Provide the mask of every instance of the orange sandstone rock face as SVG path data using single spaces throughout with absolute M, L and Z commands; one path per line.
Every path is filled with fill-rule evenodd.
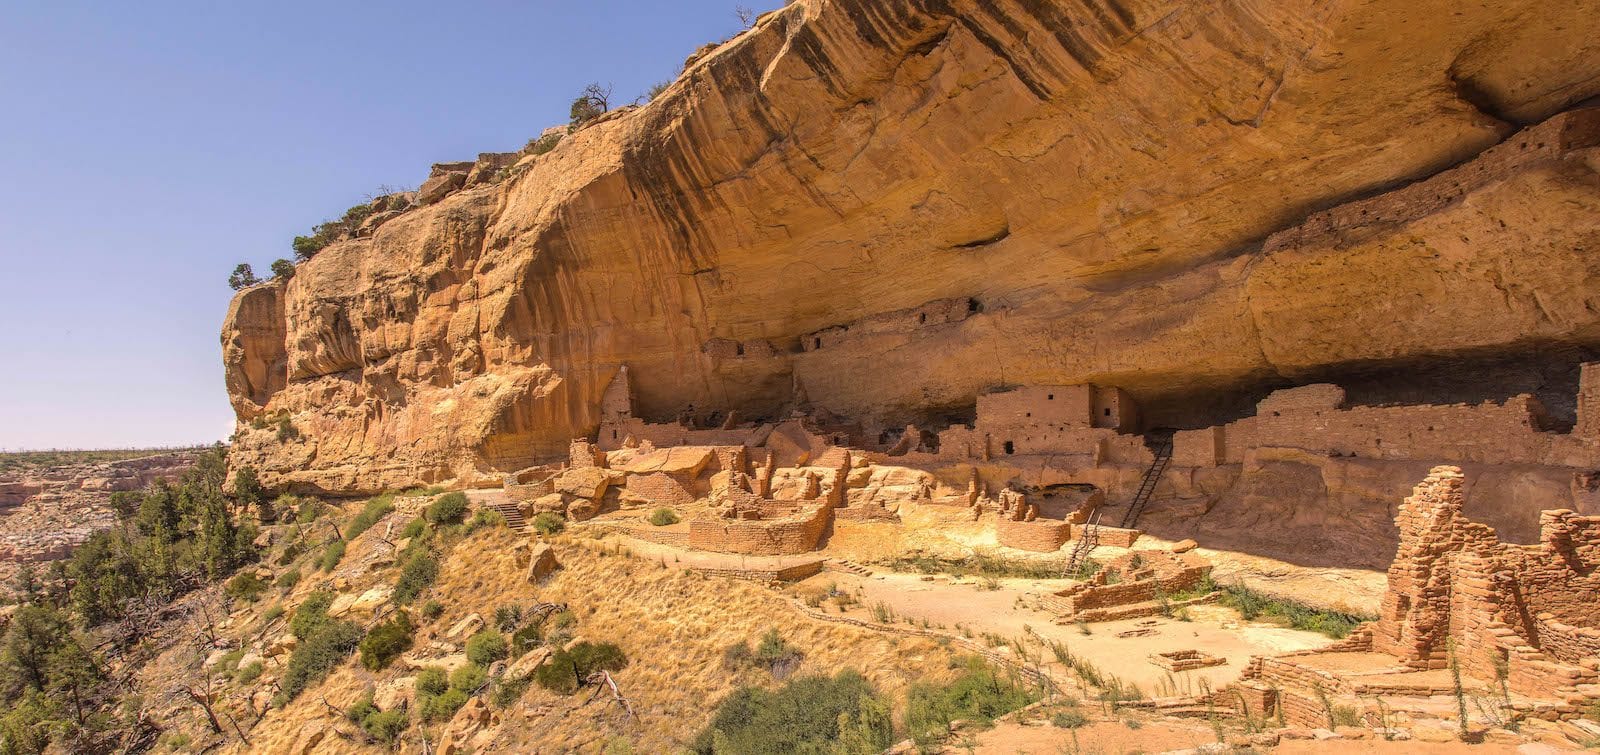
M 1286 2 L 814 0 L 793 3 L 697 61 L 653 103 L 610 115 L 486 180 L 468 180 L 301 265 L 292 281 L 242 291 L 222 327 L 228 390 L 241 422 L 235 459 L 261 468 L 266 483 L 357 492 L 526 468 L 597 428 L 607 385 L 627 365 L 638 415 L 663 420 L 692 405 L 772 417 L 801 390 L 814 406 L 888 426 L 972 401 L 993 386 L 1092 383 L 1122 387 L 1147 408 L 1174 396 L 1284 378 L 1301 380 L 1341 366 L 1542 346 L 1600 344 L 1595 245 L 1600 242 L 1600 162 L 1592 116 L 1574 115 L 1531 132 L 1526 150 L 1507 137 L 1600 92 L 1600 16 L 1578 3 Z

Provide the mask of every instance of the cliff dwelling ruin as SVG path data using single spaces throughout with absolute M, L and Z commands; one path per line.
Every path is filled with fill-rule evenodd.
M 672 600 L 710 579 L 718 590 L 752 590 L 813 637 L 854 632 L 963 649 L 1060 698 L 1098 703 L 1100 735 L 1128 714 L 1236 725 L 1216 746 L 1269 748 L 1291 740 L 1476 740 L 1492 747 L 1600 742 L 1600 354 L 1600 96 L 1596 14 L 1578 4 L 994 4 L 793 2 L 695 55 L 657 98 L 539 138 L 546 147 L 434 166 L 421 190 L 381 198 L 382 209 L 284 277 L 241 290 L 221 333 L 227 385 L 238 423 L 230 457 L 275 492 L 331 498 L 435 487 L 461 492 L 487 521 L 504 521 L 531 573 L 514 590 L 543 591 L 595 554 L 674 578 Z M 1022 712 L 972 739 L 1001 752 L 1045 728 Z M 723 651 L 694 648 L 703 668 Z

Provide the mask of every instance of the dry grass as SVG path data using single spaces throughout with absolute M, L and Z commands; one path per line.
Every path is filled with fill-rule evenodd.
M 623 555 L 614 544 L 567 535 L 552 540 L 563 568 L 540 586 L 527 583 L 510 550 L 523 536 L 504 529 L 489 529 L 464 540 L 443 562 L 438 582 L 422 596 L 442 601 L 446 612 L 419 628 L 417 645 L 424 646 L 469 613 L 491 618 L 496 606 L 544 601 L 568 603 L 578 620 L 575 637 L 619 644 L 632 663 L 614 676 L 640 717 L 632 721 L 605 697 L 589 702 L 588 690 L 567 698 L 534 687 L 504 712 L 496 740 L 482 752 L 568 751 L 597 752 L 617 738 L 629 740 L 637 752 L 670 752 L 687 744 L 709 719 L 717 701 L 741 684 L 776 684 L 768 674 L 754 670 L 732 675 L 722 669 L 723 650 L 732 643 L 755 640 L 770 628 L 777 628 L 786 641 L 806 655 L 800 673 L 857 668 L 884 691 L 896 696 L 913 680 L 945 678 L 952 652 L 930 639 L 898 636 L 806 618 L 780 593 L 758 584 L 709 578 L 650 560 Z M 368 687 L 406 674 L 398 665 L 374 675 L 351 661 L 283 710 L 272 712 L 252 734 L 254 748 L 287 750 L 307 727 L 336 723 L 321 699 L 339 707 L 353 703 Z M 352 577 L 348 593 L 393 581 L 393 568 Z M 365 744 L 330 736 L 318 752 L 373 751 Z M 369 533 L 352 544 L 351 554 L 357 558 L 372 537 Z M 416 745 L 416 725 L 403 738 Z

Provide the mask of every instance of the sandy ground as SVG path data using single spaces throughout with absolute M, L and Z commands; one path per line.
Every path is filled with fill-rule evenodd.
M 1089 624 L 1087 636 L 1074 624 L 1056 624 L 1054 615 L 1036 608 L 1037 599 L 1047 591 L 1061 589 L 1069 580 L 1000 579 L 993 590 L 981 579 L 882 573 L 869 577 L 827 572 L 802 582 L 801 589 L 821 589 L 831 584 L 857 595 L 862 603 L 848 614 L 870 620 L 874 604 L 886 604 L 899 622 L 908 619 L 953 631 L 964 630 L 974 636 L 992 634 L 1008 640 L 1025 636 L 1030 630 L 1047 639 L 1066 644 L 1074 654 L 1087 658 L 1103 671 L 1139 686 L 1147 696 L 1172 691 L 1182 694 L 1199 692 L 1203 680 L 1215 689 L 1238 677 L 1251 656 L 1317 648 L 1333 642 L 1325 636 L 1270 625 L 1239 622 L 1233 611 L 1209 606 L 1190 608 L 1191 621 L 1156 617 Z M 1150 654 L 1194 648 L 1225 659 L 1225 665 L 1172 674 L 1149 662 Z M 1145 636 L 1120 638 L 1116 634 L 1132 630 L 1152 630 Z
M 963 745 L 948 747 L 945 753 L 972 753 L 976 755 L 1055 755 L 1059 753 L 1090 755 L 1118 755 L 1186 750 L 1217 742 L 1214 732 L 1202 722 L 1191 725 L 1185 722 L 1167 721 L 1147 723 L 1135 729 L 1116 721 L 1101 721 L 1073 730 L 1060 729 L 1041 721 L 1028 724 L 1006 722 L 986 731 L 976 733 Z M 1542 755 L 1546 753 L 1575 752 L 1538 744 L 1520 745 L 1491 743 L 1471 745 L 1459 742 L 1439 743 L 1414 741 L 1354 740 L 1339 739 L 1331 741 L 1305 740 L 1283 740 L 1269 751 L 1286 755 L 1304 753 L 1379 753 L 1397 755 L 1404 753 L 1502 755 L 1512 753 L 1523 755 Z
M 967 521 L 935 518 L 923 507 L 902 509 L 903 523 L 838 521 L 823 550 L 824 555 L 865 563 L 918 551 L 957 557 L 983 551 L 1008 559 L 1028 561 L 1059 561 L 1065 557 L 1065 550 L 1044 554 L 998 547 L 991 520 Z M 1214 579 L 1225 584 L 1240 581 L 1254 589 L 1321 608 L 1375 616 L 1386 588 L 1386 573 L 1378 570 L 1325 567 L 1307 567 L 1243 552 L 1200 548 L 1194 551 L 1214 563 Z M 1144 534 L 1131 550 L 1162 550 L 1170 548 L 1173 542 Z M 1092 557 L 1104 561 L 1129 551 L 1120 547 L 1100 546 Z

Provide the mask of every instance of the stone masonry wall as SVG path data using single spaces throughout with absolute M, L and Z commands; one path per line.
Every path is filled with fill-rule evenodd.
M 1571 434 L 1576 437 L 1593 441 L 1600 441 L 1600 362 L 1581 365 L 1579 385 L 1577 396 L 1577 422 Z
M 1059 520 L 1039 519 L 1032 521 L 1015 521 L 1002 517 L 996 523 L 996 530 L 999 544 L 1003 546 L 1038 552 L 1054 552 L 1069 540 L 1071 525 L 1067 522 Z
M 1538 545 L 1523 546 L 1500 543 L 1493 529 L 1462 517 L 1462 477 L 1458 467 L 1440 466 L 1400 505 L 1396 518 L 1401 542 L 1390 571 L 1380 619 L 1373 626 L 1373 650 L 1395 656 L 1402 664 L 1415 668 L 1444 668 L 1452 651 L 1466 675 L 1479 679 L 1495 679 L 1497 663 L 1505 663 L 1513 692 L 1546 697 L 1597 682 L 1600 635 L 1594 598 L 1600 591 L 1600 517 L 1581 517 L 1569 511 L 1545 511 L 1541 518 L 1541 537 Z
M 757 555 L 790 555 L 808 552 L 815 549 L 826 526 L 831 509 L 824 505 L 807 506 L 796 514 L 780 519 L 747 520 L 704 517 L 692 519 L 689 523 L 688 547 L 719 552 Z
M 1505 401 L 1469 405 L 1330 408 L 1316 396 L 1292 402 L 1279 399 L 1279 391 L 1260 403 L 1257 415 L 1222 426 L 1222 463 L 1242 463 L 1247 450 L 1257 447 L 1292 447 L 1333 455 L 1385 460 L 1414 459 L 1503 464 L 1513 463 L 1540 464 L 1551 458 L 1558 434 L 1540 431 L 1535 418 L 1543 413 L 1536 399 L 1524 394 Z M 1203 462 L 1208 456 L 1208 438 L 1193 431 L 1177 434 L 1174 454 L 1187 462 Z

